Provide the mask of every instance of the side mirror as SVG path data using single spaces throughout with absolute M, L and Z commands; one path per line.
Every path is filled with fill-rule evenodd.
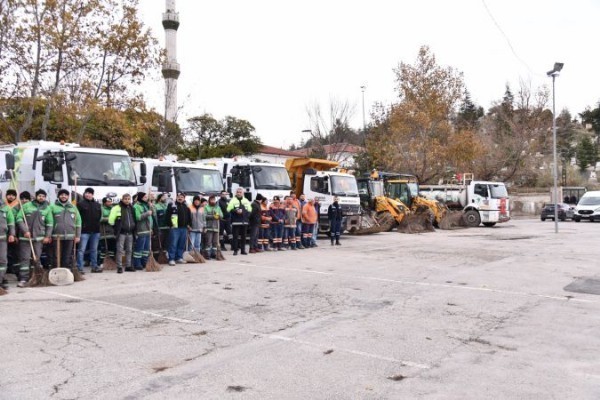
M 141 184 L 145 184 L 147 181 L 147 180 L 146 176 L 140 176 L 139 180 Z
M 5 157 L 6 169 L 11 171 L 15 169 L 15 162 L 14 155 L 11 153 L 7 153 Z
M 147 174 L 147 167 L 145 162 L 142 162 L 140 165 L 140 174 L 141 176 L 140 181 L 141 183 L 145 183 L 145 178 Z M 143 180 L 141 179 L 144 178 Z
M 77 155 L 72 153 L 68 153 L 64 156 L 64 160 L 68 162 L 75 160 L 77 157 Z

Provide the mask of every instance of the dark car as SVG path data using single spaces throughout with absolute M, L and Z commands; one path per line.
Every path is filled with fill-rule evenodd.
M 563 203 L 558 203 L 558 218 L 560 221 L 564 221 L 567 219 L 573 219 L 574 211 L 574 207 L 568 205 Z M 541 221 L 545 221 L 546 219 L 550 219 L 554 220 L 554 204 L 546 204 L 542 210 L 541 215 Z

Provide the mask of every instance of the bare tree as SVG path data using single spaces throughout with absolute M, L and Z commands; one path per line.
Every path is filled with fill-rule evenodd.
M 312 147 L 311 155 L 320 158 L 328 158 L 334 161 L 343 162 L 347 154 L 347 146 L 343 144 L 345 136 L 350 129 L 349 122 L 355 112 L 355 105 L 351 104 L 346 100 L 345 101 L 334 98 L 330 98 L 327 111 L 324 112 L 320 104 L 316 102 L 306 108 L 310 130 L 310 138 L 307 142 L 307 146 Z

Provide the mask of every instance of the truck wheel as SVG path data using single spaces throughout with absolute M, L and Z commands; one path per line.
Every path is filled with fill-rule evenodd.
M 482 221 L 478 212 L 474 210 L 470 210 L 465 213 L 463 217 L 468 227 L 478 227 Z
M 496 222 L 485 222 L 482 224 L 486 227 L 492 227 L 496 225 Z
M 542 217 L 541 216 L 541 220 L 542 222 L 546 220 L 546 218 Z
M 582 221 L 581 220 L 581 218 L 579 217 L 575 217 L 574 215 L 573 220 L 573 221 L 578 222 Z

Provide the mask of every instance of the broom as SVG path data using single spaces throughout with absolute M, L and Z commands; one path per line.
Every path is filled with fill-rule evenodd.
M 219 261 L 225 261 L 225 259 L 221 251 L 221 249 L 219 245 L 217 245 L 216 248 L 216 260 Z M 220 220 L 218 220 L 217 227 L 219 230 L 220 228 Z M 219 231 L 218 229 L 217 232 Z
M 73 254 L 71 264 L 71 273 L 72 271 L 74 277 L 74 281 L 77 282 L 85 280 L 85 279 L 79 270 L 77 266 L 76 259 L 76 246 L 74 242 L 73 245 Z M 60 239 L 57 241 L 60 242 Z
M 145 268 L 146 272 L 157 272 L 161 270 L 161 267 L 159 263 L 155 260 L 152 250 L 152 240 L 150 235 L 150 237 L 149 255 Z
M 188 234 L 187 236 L 188 244 L 191 248 L 191 251 L 186 251 L 184 254 L 184 259 L 189 262 L 202 263 L 206 263 L 206 259 L 192 246 L 190 235 Z M 187 253 L 187 257 L 186 255 L 185 253 Z
M 109 254 L 109 250 L 106 237 L 104 237 L 105 247 L 105 256 L 103 260 L 102 266 L 103 270 L 115 270 L 117 269 L 117 265 L 115 261 L 107 254 Z

